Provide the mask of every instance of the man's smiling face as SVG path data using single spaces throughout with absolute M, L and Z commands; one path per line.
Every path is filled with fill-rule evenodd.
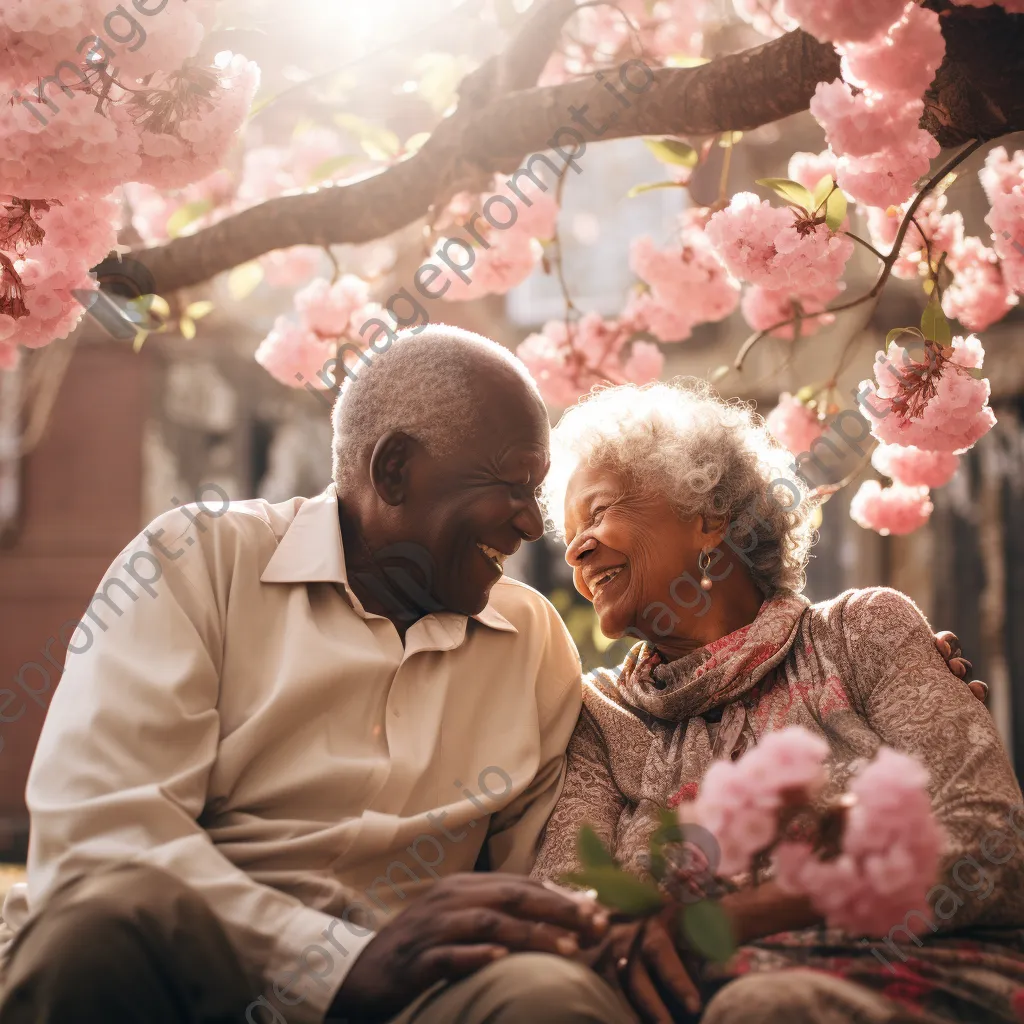
M 474 424 L 465 424 L 466 436 L 449 455 L 434 457 L 418 446 L 408 461 L 406 490 L 400 508 L 403 538 L 424 548 L 432 562 L 431 594 L 443 608 L 470 616 L 485 608 L 491 588 L 502 574 L 502 563 L 525 541 L 538 540 L 543 533 L 543 520 L 538 501 L 538 490 L 549 468 L 549 426 L 546 409 L 513 374 L 492 374 L 481 377 L 479 391 L 481 414 Z

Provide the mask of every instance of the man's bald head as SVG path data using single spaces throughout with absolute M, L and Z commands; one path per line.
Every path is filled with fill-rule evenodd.
M 483 336 L 445 325 L 430 325 L 416 333 L 407 332 L 398 336 L 384 353 L 370 356 L 344 384 L 334 409 L 333 475 L 341 494 L 365 477 L 371 453 L 380 438 L 392 431 L 401 431 L 418 440 L 432 456 L 446 456 L 508 410 L 510 404 L 523 406 L 546 425 L 546 412 L 537 387 L 524 364 L 508 350 Z

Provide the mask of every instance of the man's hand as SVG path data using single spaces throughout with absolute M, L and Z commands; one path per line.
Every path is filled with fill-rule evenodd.
M 972 680 L 968 681 L 973 669 L 972 663 L 963 656 L 960 642 L 957 636 L 950 631 L 942 631 L 934 635 L 936 647 L 945 660 L 951 672 L 959 678 L 967 683 L 972 693 L 983 703 L 987 703 L 988 685 L 980 680 Z
M 671 930 L 671 918 L 679 909 L 672 906 L 655 917 L 613 925 L 599 946 L 581 951 L 577 959 L 590 967 L 623 995 L 644 1024 L 673 1024 L 684 1007 L 691 1014 L 698 1014 L 701 1004 L 700 995 L 677 951 Z
M 466 977 L 512 951 L 536 951 L 571 956 L 583 946 L 598 941 L 607 931 L 607 912 L 589 897 L 558 891 L 521 876 L 497 873 L 466 873 L 446 877 L 379 931 L 358 957 L 336 996 L 326 1019 L 388 1020 L 434 983 Z

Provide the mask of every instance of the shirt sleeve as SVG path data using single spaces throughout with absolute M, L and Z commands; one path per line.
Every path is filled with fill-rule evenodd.
M 859 700 L 869 723 L 884 743 L 901 752 L 916 756 L 929 771 L 933 811 L 948 837 L 940 881 L 951 895 L 935 890 L 928 901 L 935 907 L 935 924 L 947 931 L 978 924 L 1007 925 L 1024 920 L 1024 808 L 1020 789 L 989 712 L 951 672 L 934 646 L 932 629 L 914 603 L 900 592 L 880 588 L 854 592 L 842 606 L 842 630 Z
M 253 1000 L 265 995 L 277 981 L 285 991 L 289 1024 L 320 1021 L 356 957 L 374 936 L 366 929 L 350 926 L 248 876 L 219 851 L 198 821 L 206 802 L 208 782 L 221 739 L 218 707 L 221 652 L 225 641 L 220 610 L 230 591 L 230 529 L 217 523 L 199 547 L 178 563 L 158 554 L 142 536 L 120 555 L 105 580 L 124 579 L 126 563 L 151 583 L 130 601 L 114 586 L 107 591 L 124 609 L 101 630 L 94 622 L 87 648 L 84 630 L 71 644 L 82 652 L 69 654 L 66 669 L 49 708 L 29 776 L 26 796 L 32 822 L 27 881 L 30 907 L 35 910 L 56 886 L 101 864 L 139 861 L 175 874 L 202 895 L 223 924 L 242 962 L 255 974 Z M 318 946 L 333 952 L 331 973 L 321 975 L 325 958 L 309 951 Z M 149 528 L 157 531 L 164 516 Z
M 534 877 L 557 881 L 567 874 L 581 870 L 575 842 L 579 831 L 584 824 L 591 826 L 610 851 L 615 852 L 617 825 L 627 801 L 613 778 L 605 739 L 591 712 L 585 706 L 568 745 L 565 784 L 545 830 L 533 872 Z
M 577 671 L 556 690 L 557 697 L 549 709 L 541 711 L 540 767 L 527 789 L 491 819 L 488 843 L 491 870 L 525 874 L 529 873 L 536 857 L 541 834 L 548 818 L 555 806 L 565 780 L 566 748 L 580 712 L 581 702 L 581 676 Z

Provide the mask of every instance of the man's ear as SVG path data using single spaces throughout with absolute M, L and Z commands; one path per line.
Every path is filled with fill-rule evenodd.
M 370 478 L 375 491 L 382 500 L 389 505 L 396 506 L 401 504 L 405 501 L 409 477 L 409 462 L 419 447 L 415 439 L 400 431 L 391 431 L 380 438 L 375 446 L 370 459 Z

